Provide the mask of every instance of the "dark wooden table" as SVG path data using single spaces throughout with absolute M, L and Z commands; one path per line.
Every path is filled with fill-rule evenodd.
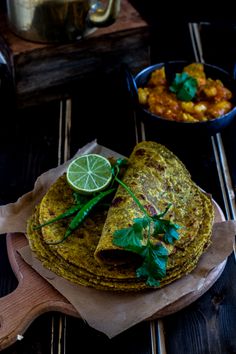
M 153 62 L 168 59 L 193 59 L 201 55 L 199 44 L 194 41 L 192 33 L 200 32 L 204 59 L 208 62 L 221 65 L 230 71 L 234 61 L 233 48 L 224 42 L 227 55 L 214 55 L 213 50 L 219 54 L 219 46 L 213 47 L 214 39 L 219 27 L 200 24 L 194 27 L 183 23 L 170 38 L 166 31 L 159 32 L 160 28 L 166 29 L 166 25 L 154 26 L 151 20 L 152 31 L 150 39 L 147 22 L 142 20 L 132 6 L 131 8 L 136 23 L 134 27 L 123 11 L 123 27 L 116 32 L 101 30 L 80 44 L 55 47 L 35 44 L 23 41 L 7 30 L 4 14 L 0 23 L 0 32 L 8 44 L 11 51 L 12 64 L 15 69 L 16 105 L 13 118 L 9 117 L 7 113 L 1 113 L 0 168 L 0 198 L 2 205 L 12 201 L 31 189 L 38 175 L 61 162 L 66 156 L 71 155 L 87 142 L 97 138 L 99 143 L 127 155 L 131 152 L 137 138 L 152 139 L 164 144 L 182 159 L 191 173 L 193 178 L 200 186 L 211 194 L 221 207 L 228 219 L 234 219 L 235 200 L 234 196 L 236 181 L 236 123 L 217 136 L 185 136 L 177 135 L 173 132 L 160 132 L 159 128 L 138 125 L 138 135 L 135 128 L 133 111 L 126 94 L 124 81 L 120 71 L 120 63 L 123 61 L 129 64 L 134 73 L 149 62 L 149 43 Z M 223 274 L 207 292 L 187 308 L 160 320 L 141 323 L 110 340 L 104 335 L 87 326 L 82 320 L 58 313 L 46 313 L 35 320 L 25 333 L 23 339 L 3 350 L 5 354 L 62 353 L 105 353 L 141 354 L 168 353 L 219 354 L 236 353 L 235 323 L 236 311 L 236 273 L 235 260 L 233 254 L 229 258 Z M 17 283 L 8 261 L 4 234 L 0 236 L 0 295 L 4 296 L 15 289 Z M 39 64 L 45 54 L 54 76 L 56 72 L 57 80 L 40 80 L 42 74 L 44 79 L 51 71 L 45 73 L 40 71 Z M 86 62 L 85 53 L 92 45 L 94 60 L 90 65 Z M 230 35 L 231 42 L 235 37 L 234 27 L 221 27 Z M 59 56 L 63 56 L 64 64 L 61 74 L 59 68 Z M 75 82 L 68 74 L 67 68 L 75 70 Z M 181 52 L 176 42 L 180 37 L 185 39 L 181 43 Z M 166 45 L 163 36 L 168 38 L 173 46 Z M 58 140 L 63 141 L 69 139 L 66 143 L 60 144 Z M 68 123 L 72 125 L 68 135 Z M 123 2 L 129 9 L 129 3 Z M 56 67 L 52 65 L 54 57 Z M 103 55 L 105 47 L 107 56 Z M 80 70 L 80 59 L 83 66 Z M 110 49 L 114 44 L 114 52 Z M 127 40 L 130 46 L 126 48 Z

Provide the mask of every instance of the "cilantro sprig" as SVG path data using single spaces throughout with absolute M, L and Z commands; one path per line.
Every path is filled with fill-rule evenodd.
M 188 74 L 187 72 L 183 72 L 181 73 L 177 73 L 173 82 L 169 88 L 171 92 L 175 93 L 177 98 L 180 100 L 185 101 L 191 101 L 195 96 L 197 92 L 198 87 L 198 83 L 196 79 Z
M 160 285 L 160 280 L 165 277 L 169 252 L 163 244 L 161 240 L 168 244 L 173 244 L 179 237 L 178 230 L 180 226 L 171 222 L 171 221 L 163 218 L 166 214 L 171 206 L 172 205 L 167 206 L 164 212 L 150 216 L 133 192 L 123 181 L 118 178 L 119 162 L 114 166 L 113 171 L 114 179 L 129 193 L 144 215 L 142 218 L 135 218 L 132 225 L 130 227 L 116 230 L 113 235 L 113 243 L 117 246 L 140 255 L 142 258 L 142 264 L 136 271 L 136 276 L 145 280 L 148 286 L 156 287 Z

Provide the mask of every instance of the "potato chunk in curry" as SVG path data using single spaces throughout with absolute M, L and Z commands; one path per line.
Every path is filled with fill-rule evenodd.
M 183 122 L 197 122 L 211 120 L 221 116 L 229 112 L 234 107 L 231 101 L 232 97 L 232 92 L 219 80 L 215 80 L 206 77 L 204 70 L 204 65 L 200 63 L 193 63 L 183 68 L 183 72 L 187 73 L 197 81 L 197 91 L 196 95 L 192 101 L 184 101 L 177 98 L 176 94 L 170 91 L 165 75 L 165 69 L 163 67 L 152 72 L 150 79 L 145 87 L 139 87 L 138 90 L 139 102 L 152 113 L 167 119 Z

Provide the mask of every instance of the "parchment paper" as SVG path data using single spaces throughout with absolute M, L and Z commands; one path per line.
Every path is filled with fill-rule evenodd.
M 19 251 L 24 260 L 71 302 L 82 318 L 92 327 L 104 333 L 111 338 L 134 325 L 150 317 L 158 311 L 177 301 L 186 295 L 204 289 L 205 283 L 209 281 L 209 277 L 216 267 L 222 264 L 233 251 L 233 245 L 236 228 L 234 221 L 214 223 L 212 243 L 206 253 L 202 255 L 197 267 L 192 273 L 170 284 L 162 289 L 150 291 L 143 293 L 134 293 L 120 294 L 96 290 L 91 288 L 75 285 L 44 268 L 31 251 L 28 246 Z M 65 172 L 70 160 L 64 164 L 49 171 L 39 176 L 32 191 L 24 195 L 15 202 L 0 207 L 0 233 L 17 232 L 25 232 L 27 220 L 36 206 L 47 191 L 50 186 L 61 174 Z M 107 156 L 121 157 L 122 156 L 98 144 L 96 140 L 91 142 L 79 150 L 73 158 L 78 155 L 91 152 L 95 152 Z

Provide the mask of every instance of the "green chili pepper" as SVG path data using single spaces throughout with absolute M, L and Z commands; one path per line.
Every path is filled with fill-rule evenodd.
M 36 230 L 40 228 L 50 224 L 58 221 L 64 218 L 70 217 L 71 216 L 77 212 L 78 212 L 79 209 L 81 209 L 81 205 L 79 204 L 77 204 L 72 207 L 65 212 L 52 219 L 51 219 L 44 223 L 36 226 L 35 228 L 34 226 L 34 230 Z
M 46 243 L 49 244 L 54 244 L 52 245 L 58 244 L 64 241 L 72 234 L 74 230 L 76 230 L 79 226 L 84 220 L 90 211 L 104 198 L 115 191 L 115 188 L 111 188 L 103 192 L 101 192 L 93 198 L 86 203 L 78 212 L 72 220 L 68 227 L 64 236 L 60 241 L 55 242 L 51 243 Z

